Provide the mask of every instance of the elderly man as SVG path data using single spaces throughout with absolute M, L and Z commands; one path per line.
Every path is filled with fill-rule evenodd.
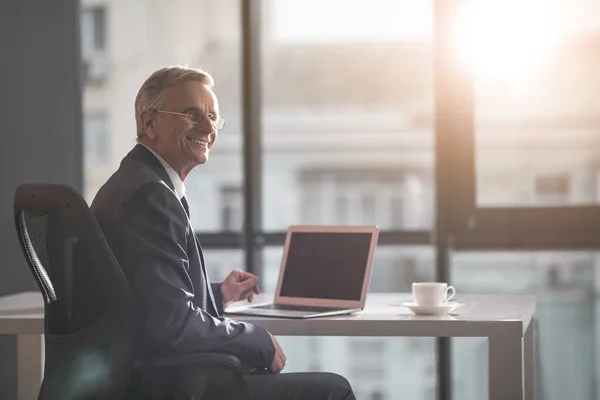
M 284 367 L 286 358 L 276 339 L 267 331 L 251 324 L 235 321 L 223 316 L 223 309 L 233 301 L 251 300 L 254 293 L 258 293 L 258 276 L 235 269 L 221 284 L 211 284 L 207 275 L 201 248 L 190 223 L 184 181 L 195 166 L 206 163 L 219 131 L 223 126 L 211 76 L 204 71 L 183 67 L 167 67 L 154 72 L 142 86 L 134 103 L 138 143 L 122 161 L 119 168 L 103 186 L 92 203 L 91 209 L 124 271 L 139 302 L 143 321 L 142 336 L 139 343 L 141 357 L 185 351 L 221 351 L 238 356 L 253 372 L 244 377 L 255 399 L 355 399 L 350 386 L 342 376 L 326 373 L 279 373 Z M 218 398 L 219 388 L 215 383 L 209 390 Z

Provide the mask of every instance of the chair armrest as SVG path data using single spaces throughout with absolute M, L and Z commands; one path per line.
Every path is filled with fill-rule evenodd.
M 178 367 L 188 365 L 203 369 L 223 369 L 233 371 L 242 371 L 242 361 L 237 357 L 229 354 L 213 352 L 191 352 L 154 358 L 152 359 L 135 361 L 133 365 L 135 369 L 152 369 L 168 367 Z

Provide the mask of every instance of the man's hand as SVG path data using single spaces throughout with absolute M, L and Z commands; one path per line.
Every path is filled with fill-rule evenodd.
M 244 300 L 252 301 L 254 294 L 259 294 L 259 290 L 258 286 L 259 278 L 253 274 L 240 270 L 233 270 L 222 283 L 221 287 L 221 291 L 225 308 L 229 306 L 232 302 Z
M 275 338 L 272 334 L 268 332 L 270 336 L 274 346 L 275 350 L 275 354 L 273 362 L 269 372 L 274 373 L 279 373 L 284 367 L 286 362 L 286 358 L 279 344 Z

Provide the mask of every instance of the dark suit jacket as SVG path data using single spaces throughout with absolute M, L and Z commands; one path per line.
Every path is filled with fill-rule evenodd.
M 273 362 L 274 348 L 267 331 L 253 325 L 234 321 L 222 316 L 223 309 L 220 285 L 211 285 L 207 276 L 201 247 L 167 173 L 158 159 L 144 145 L 138 144 L 122 161 L 119 168 L 98 192 L 91 206 L 91 210 L 129 281 L 140 305 L 142 331 L 137 356 L 152 356 L 181 351 L 220 351 L 236 355 L 247 365 L 268 368 Z

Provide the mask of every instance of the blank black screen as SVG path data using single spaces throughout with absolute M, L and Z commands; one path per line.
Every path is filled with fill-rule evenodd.
M 371 233 L 360 233 L 294 232 L 291 235 L 287 260 L 282 283 L 280 295 L 287 297 L 295 297 L 346 300 L 360 300 L 372 235 Z

